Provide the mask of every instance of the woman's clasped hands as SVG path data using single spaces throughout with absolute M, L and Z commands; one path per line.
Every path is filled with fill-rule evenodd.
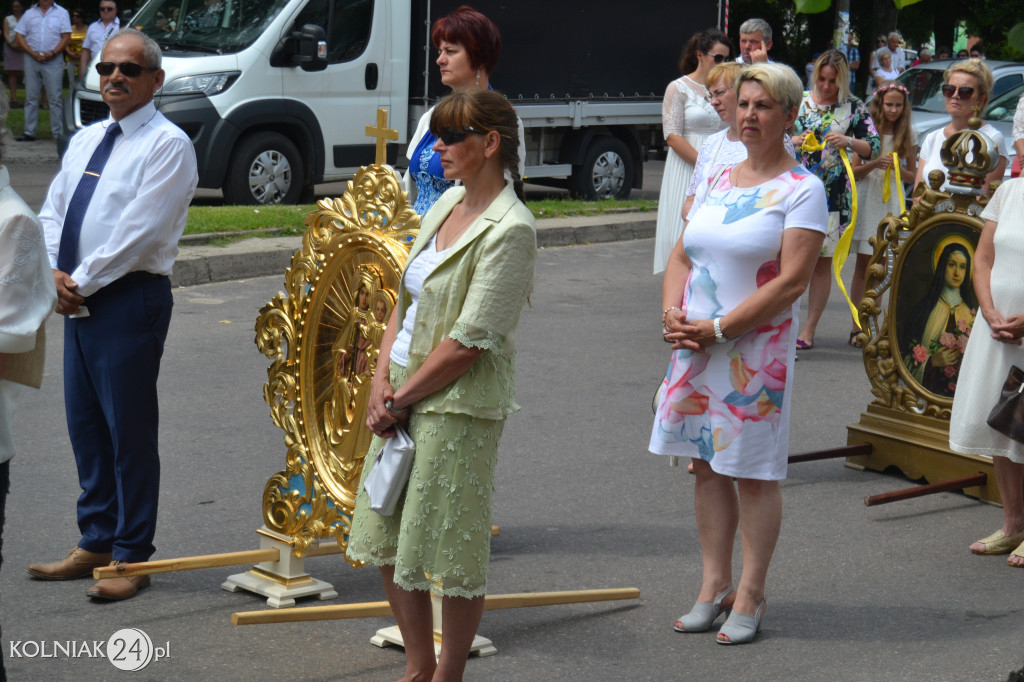
M 366 425 L 375 435 L 385 438 L 392 438 L 395 434 L 395 425 L 404 424 L 408 419 L 409 411 L 401 417 L 395 415 L 388 411 L 385 403 L 389 400 L 394 400 L 394 390 L 390 383 L 384 380 L 379 381 L 373 380 L 370 386 L 370 396 L 367 406 L 367 418 Z
M 1006 319 L 1000 314 L 994 311 L 983 314 L 992 331 L 992 337 L 998 341 L 1015 345 L 1022 345 L 1022 338 L 1024 338 L 1024 315 L 1014 315 Z
M 685 311 L 677 308 L 668 308 L 663 317 L 663 336 L 666 341 L 673 344 L 672 348 L 689 350 L 695 352 L 704 352 L 707 347 L 715 343 L 714 323 L 712 319 L 694 320 L 687 320 Z

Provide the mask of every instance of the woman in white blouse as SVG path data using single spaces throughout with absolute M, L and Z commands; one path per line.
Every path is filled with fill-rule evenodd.
M 968 120 L 979 115 L 987 104 L 993 84 L 993 76 L 987 65 L 981 59 L 967 59 L 954 64 L 945 71 L 942 90 L 946 105 L 946 110 L 952 118 L 947 125 L 926 135 L 921 146 L 915 187 L 927 180 L 931 171 L 938 170 L 948 173 L 940 158 L 941 147 L 947 138 L 957 132 L 968 128 Z M 987 177 L 983 191 L 988 192 L 988 182 L 1002 178 L 1007 163 L 1008 151 L 1003 135 L 987 122 L 978 129 L 992 141 L 999 158 L 997 165 Z M 947 176 L 947 180 L 942 187 L 942 191 L 951 191 Z
M 717 29 L 712 28 L 694 35 L 687 44 L 680 63 L 680 71 L 685 74 L 668 85 L 663 104 L 663 132 L 668 148 L 660 194 L 653 271 L 657 274 L 664 271 L 673 248 L 681 235 L 683 226 L 682 209 L 698 153 L 705 139 L 725 126 L 712 106 L 706 84 L 706 77 L 712 67 L 731 58 L 732 45 L 728 37 Z

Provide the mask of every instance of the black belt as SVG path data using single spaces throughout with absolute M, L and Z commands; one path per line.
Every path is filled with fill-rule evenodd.
M 127 274 L 110 284 L 121 283 L 128 284 L 155 279 L 166 278 L 166 275 L 161 275 L 143 271 L 134 271 Z

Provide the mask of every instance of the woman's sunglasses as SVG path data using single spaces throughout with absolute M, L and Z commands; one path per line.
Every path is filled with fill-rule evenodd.
M 965 100 L 970 98 L 975 93 L 975 88 L 964 86 L 958 87 L 948 84 L 941 85 L 941 92 L 945 98 L 952 98 L 954 94 L 958 95 L 959 99 Z
M 100 76 L 107 77 L 111 76 L 114 72 L 115 68 L 119 69 L 123 76 L 130 78 L 135 78 L 141 75 L 142 71 L 156 71 L 157 69 L 153 67 L 145 67 L 132 62 L 123 62 L 119 63 L 107 62 L 100 62 L 95 65 L 96 70 Z
M 447 146 L 463 142 L 466 138 L 467 134 L 485 135 L 486 131 L 477 130 L 471 126 L 467 126 L 460 129 L 448 128 L 441 132 L 437 137 Z
M 729 58 L 728 56 L 719 54 L 708 54 L 707 56 L 712 57 L 715 64 L 720 64 Z

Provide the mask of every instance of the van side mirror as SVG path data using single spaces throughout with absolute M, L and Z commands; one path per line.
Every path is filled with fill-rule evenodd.
M 271 66 L 298 66 L 305 71 L 320 71 L 327 68 L 327 51 L 326 34 L 323 27 L 312 24 L 306 24 L 301 29 L 294 31 L 283 39 L 271 57 Z

